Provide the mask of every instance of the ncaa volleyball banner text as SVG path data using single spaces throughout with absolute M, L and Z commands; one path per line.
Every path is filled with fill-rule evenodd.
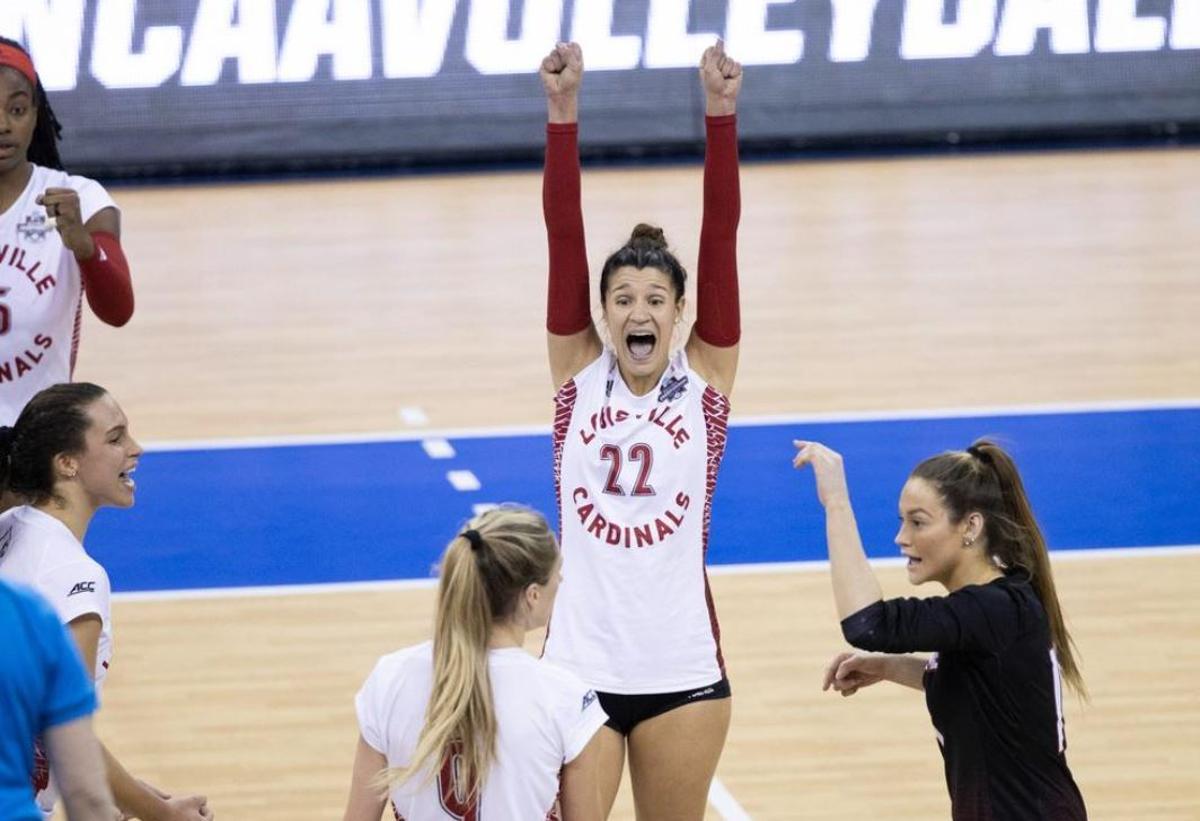
M 369 159 L 437 158 L 503 152 L 530 157 L 540 145 L 544 106 L 535 72 L 554 41 L 572 39 L 583 43 L 587 68 L 582 103 L 585 145 L 607 146 L 689 142 L 699 139 L 701 99 L 690 73 L 704 48 L 719 36 L 749 71 L 739 111 L 743 139 L 768 141 L 891 136 L 979 131 L 1035 131 L 1200 121 L 1200 0 L 1 0 L 0 33 L 25 43 L 69 135 L 63 153 L 74 166 L 91 170 L 163 170 L 263 162 L 351 162 Z

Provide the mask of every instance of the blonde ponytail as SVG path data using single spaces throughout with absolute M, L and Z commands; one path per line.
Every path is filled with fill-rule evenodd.
M 448 755 L 456 756 L 460 783 L 471 786 L 463 800 L 469 803 L 485 781 L 496 750 L 497 724 L 488 669 L 488 643 L 494 623 L 511 618 L 525 589 L 531 584 L 547 584 L 557 561 L 558 545 L 545 519 L 535 511 L 515 505 L 503 505 L 475 517 L 448 545 L 441 561 L 433 646 L 433 685 L 423 727 L 413 757 L 406 766 L 387 770 L 381 776 L 381 783 L 390 789 L 425 771 L 431 780 Z

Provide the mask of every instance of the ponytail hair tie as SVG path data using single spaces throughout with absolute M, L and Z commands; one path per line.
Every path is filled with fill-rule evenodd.
M 484 544 L 484 540 L 477 530 L 473 529 L 467 529 L 460 535 L 468 541 L 473 552 L 477 553 L 481 551 Z
M 966 452 L 983 463 L 991 466 L 993 462 L 991 455 L 974 445 L 970 445 L 966 450 Z

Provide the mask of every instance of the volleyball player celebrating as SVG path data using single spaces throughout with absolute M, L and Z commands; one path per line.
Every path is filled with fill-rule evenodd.
M 83 291 L 93 312 L 108 325 L 121 326 L 131 318 L 134 304 L 129 270 L 120 242 L 119 212 L 109 194 L 95 181 L 63 172 L 57 144 L 61 130 L 27 52 L 17 42 L 0 37 L 0 235 L 0 424 L 11 425 L 30 398 L 42 388 L 71 380 L 79 334 Z
M 526 633 L 545 626 L 559 585 L 561 561 L 555 537 L 540 513 L 514 506 L 502 506 L 477 516 L 448 546 L 442 558 L 434 640 L 382 657 L 356 697 L 360 734 L 345 821 L 378 821 L 388 796 L 379 787 L 383 770 L 397 818 L 412 821 L 440 819 L 561 819 L 565 821 L 600 821 L 595 734 L 607 718 L 593 693 L 578 677 L 528 654 L 523 647 Z M 561 815 L 556 808 L 556 796 L 561 796 Z
M 699 67 L 707 112 L 703 218 L 698 266 L 697 319 L 682 350 L 671 352 L 672 336 L 684 310 L 685 272 L 657 228 L 638 224 L 628 242 L 605 261 L 599 288 L 608 345 L 604 345 L 591 319 L 580 191 L 576 116 L 583 61 L 579 45 L 561 44 L 543 60 L 541 72 L 549 113 L 543 195 L 549 247 L 548 345 L 551 374 L 557 391 L 554 443 L 562 529 L 565 580 L 553 616 L 544 656 L 575 671 L 597 690 L 610 722 L 601 732 L 601 788 L 606 814 L 615 799 L 627 751 L 638 818 L 700 819 L 730 723 L 731 700 L 705 568 L 712 494 L 722 454 L 740 335 L 736 263 L 736 232 L 740 209 L 735 111 L 742 70 L 719 43 L 705 51 Z
M 915 468 L 901 492 L 899 544 L 911 583 L 938 582 L 950 593 L 942 598 L 882 600 L 881 590 L 863 550 L 851 506 L 841 456 L 819 443 L 799 442 L 794 465 L 813 467 L 819 498 L 824 507 L 835 600 L 845 639 L 853 646 L 878 653 L 840 653 L 827 668 L 823 685 L 847 696 L 884 679 L 923 691 L 943 755 L 954 820 L 1075 821 L 1087 818 L 1083 800 L 1067 765 L 1061 679 L 1083 694 L 1083 683 L 1056 593 L 1047 548 L 1013 460 L 999 445 L 981 439 L 964 451 L 947 452 L 926 459 Z M 916 651 L 933 651 L 930 658 L 900 655 Z
M 133 505 L 135 485 L 132 476 L 142 452 L 118 403 L 103 389 L 88 382 L 55 385 L 36 394 L 22 411 L 13 427 L 0 427 L 0 489 L 27 503 L 0 513 L 0 577 L 32 586 L 53 606 L 74 637 L 87 670 L 92 671 L 97 694 L 101 689 L 112 657 L 113 641 L 109 580 L 104 568 L 88 555 L 82 544 L 94 514 L 102 506 L 127 508 Z M 149 821 L 197 821 L 214 818 L 203 796 L 173 798 L 132 777 L 107 750 L 103 750 L 109 785 L 118 807 L 127 815 Z M 49 817 L 58 798 L 55 783 L 40 772 L 38 803 Z

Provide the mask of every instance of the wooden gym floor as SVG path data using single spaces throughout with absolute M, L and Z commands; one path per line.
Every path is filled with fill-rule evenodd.
M 740 259 L 744 344 L 734 409 L 737 415 L 1175 399 L 1200 397 L 1200 151 L 1176 149 L 744 165 Z M 400 408 L 420 408 L 434 427 L 549 424 L 551 390 L 544 356 L 544 253 L 538 172 L 116 190 L 137 290 L 137 314 L 127 329 L 107 329 L 88 317 L 76 377 L 105 384 L 121 401 L 139 438 L 147 442 L 397 430 Z M 406 588 L 348 593 L 118 601 L 115 657 L 99 722 L 100 734 L 134 773 L 174 791 L 204 791 L 221 820 L 340 818 L 355 739 L 352 697 L 377 655 L 428 636 L 433 591 Z M 949 816 L 940 760 L 921 697 L 884 685 L 847 700 L 818 691 L 822 665 L 841 645 L 825 572 L 717 574 L 713 581 L 734 692 L 734 721 L 718 777 L 754 819 L 929 819 Z M 1090 705 L 1068 704 L 1069 759 L 1095 819 L 1199 819 L 1200 711 L 1197 706 L 1200 555 L 1121 555 L 1058 560 L 1055 571 L 1092 694 Z M 691 167 L 585 170 L 584 195 L 593 269 L 639 219 L 659 223 L 692 271 L 699 223 L 700 169 Z M 898 568 L 880 570 L 888 595 L 909 592 Z M 633 818 L 625 792 L 612 818 Z

